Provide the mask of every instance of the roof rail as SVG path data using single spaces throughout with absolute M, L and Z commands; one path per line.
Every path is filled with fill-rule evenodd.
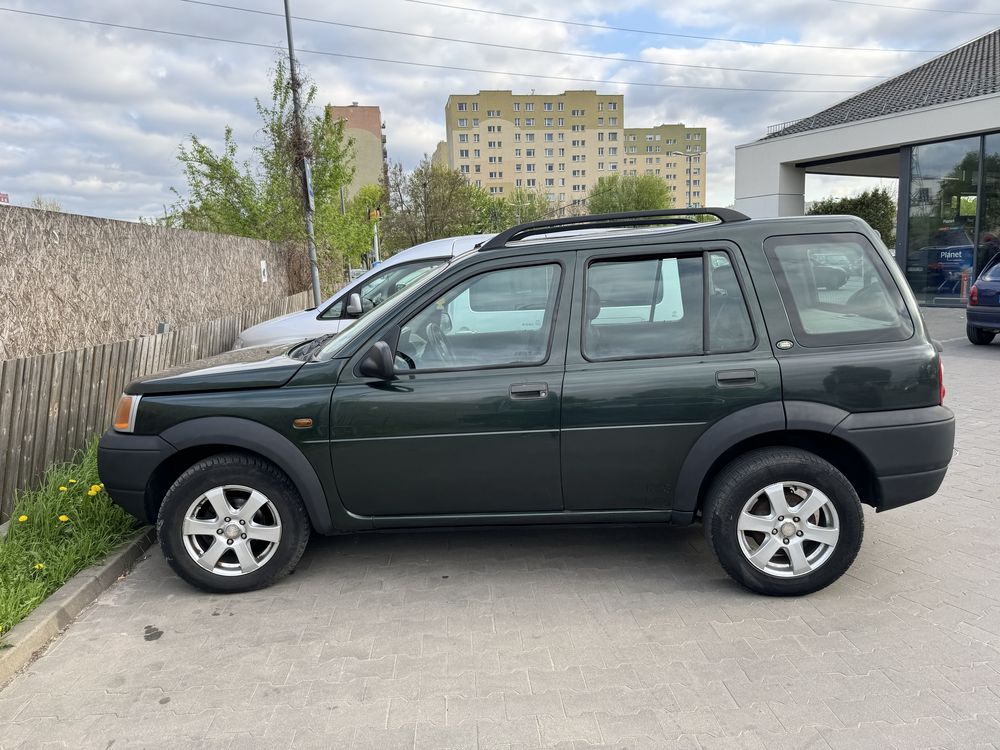
M 692 216 L 707 215 L 715 216 L 723 223 L 748 221 L 750 217 L 732 209 L 707 207 L 694 209 L 663 209 L 577 216 L 523 223 L 510 228 L 496 235 L 478 248 L 482 251 L 497 249 L 505 246 L 511 241 L 524 239 L 535 235 L 584 229 L 625 228 L 674 224 L 689 224 L 698 223 Z

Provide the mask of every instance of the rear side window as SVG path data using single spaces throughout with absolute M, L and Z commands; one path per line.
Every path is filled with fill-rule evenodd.
M 913 324 L 899 291 L 882 260 L 864 236 L 853 234 L 829 234 L 775 237 L 765 240 L 764 249 L 796 338 L 803 347 L 816 347 L 868 343 L 881 343 L 906 340 L 913 335 Z
M 752 350 L 756 340 L 743 293 L 729 255 L 721 250 L 707 253 L 665 257 L 649 257 L 595 261 L 588 267 L 582 347 L 584 356 L 592 360 L 664 357 Z

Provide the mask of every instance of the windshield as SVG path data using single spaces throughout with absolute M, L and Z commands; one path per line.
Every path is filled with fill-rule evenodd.
M 407 301 L 412 296 L 440 274 L 451 263 L 443 263 L 435 268 L 429 270 L 421 277 L 411 282 L 401 291 L 378 307 L 378 314 L 365 315 L 355 324 L 331 340 L 315 355 L 314 359 L 318 361 L 326 361 L 336 356 L 350 345 L 356 339 L 363 338 L 380 325 L 382 321 Z

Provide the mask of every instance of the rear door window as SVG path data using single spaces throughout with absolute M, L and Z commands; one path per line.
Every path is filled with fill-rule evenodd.
M 765 240 L 764 249 L 795 336 L 803 347 L 816 347 L 868 343 L 881 343 L 906 340 L 913 335 L 913 324 L 902 297 L 884 262 L 866 238 L 855 233 L 772 237 Z

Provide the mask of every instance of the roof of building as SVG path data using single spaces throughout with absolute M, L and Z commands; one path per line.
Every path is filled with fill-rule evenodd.
M 764 140 L 941 104 L 1000 92 L 1000 27 L 976 39 L 811 116 L 771 128 Z

